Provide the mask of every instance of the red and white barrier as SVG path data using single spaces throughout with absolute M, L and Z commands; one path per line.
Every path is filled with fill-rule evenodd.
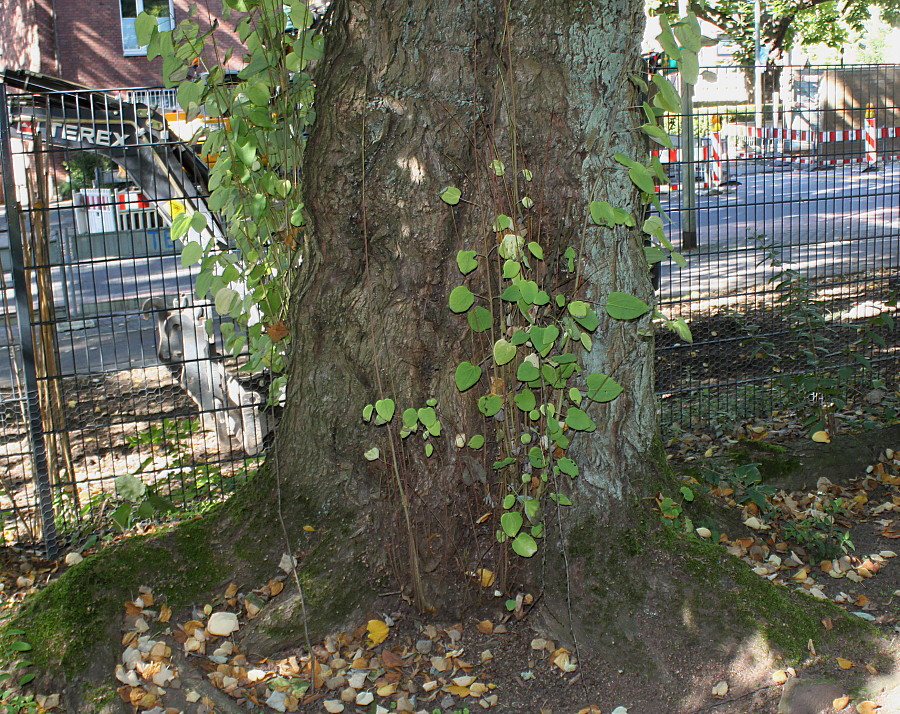
M 726 156 L 721 139 L 720 131 L 714 129 L 710 136 L 710 147 L 712 155 L 712 162 L 710 165 L 710 183 L 713 187 L 718 188 L 724 180 L 723 163 L 723 156 Z
M 868 104 L 866 110 L 864 135 L 865 147 L 865 161 L 869 167 L 874 167 L 878 164 L 876 130 L 874 112 L 872 105 Z

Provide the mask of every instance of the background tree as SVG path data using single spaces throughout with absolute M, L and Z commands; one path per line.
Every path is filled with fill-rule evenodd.
M 770 67 L 784 62 L 787 53 L 798 41 L 805 45 L 824 44 L 829 47 L 840 48 L 846 44 L 852 32 L 861 32 L 865 23 L 872 15 L 873 8 L 879 8 L 884 21 L 896 25 L 900 20 L 900 3 L 896 0 L 851 0 L 845 3 L 832 0 L 762 0 L 761 44 L 768 49 Z M 718 0 L 710 3 L 691 3 L 691 9 L 699 17 L 713 24 L 735 42 L 739 49 L 734 56 L 737 63 L 744 66 L 754 64 L 754 0 Z M 655 0 L 649 5 L 653 13 L 674 13 L 678 7 L 676 2 Z

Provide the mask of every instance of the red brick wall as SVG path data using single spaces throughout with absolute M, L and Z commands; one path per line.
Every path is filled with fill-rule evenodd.
M 93 88 L 161 86 L 161 61 L 157 59 L 150 63 L 144 56 L 124 56 L 122 45 L 119 0 L 54 0 L 59 53 L 60 77 Z M 236 35 L 231 31 L 236 21 L 236 17 L 229 21 L 222 21 L 214 36 L 221 55 L 229 46 L 239 46 Z M 174 0 L 176 23 L 186 17 L 191 0 Z M 201 8 L 198 19 L 202 29 L 209 29 L 208 11 Z M 0 0 L 4 4 L 8 2 L 24 2 L 28 0 Z M 207 47 L 212 47 L 212 42 L 207 40 Z M 241 54 L 236 50 L 237 58 Z
M 0 69 L 25 69 L 38 72 L 55 68 L 55 57 L 52 34 L 52 22 L 48 23 L 49 14 L 45 5 L 34 0 L 0 0 L 0 65 Z

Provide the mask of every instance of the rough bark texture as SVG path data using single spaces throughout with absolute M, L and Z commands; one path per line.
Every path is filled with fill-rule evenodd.
M 458 249 L 494 251 L 498 237 L 489 229 L 497 213 L 513 215 L 519 230 L 544 245 L 548 290 L 596 303 L 602 320 L 584 370 L 609 372 L 627 388 L 621 398 L 591 411 L 599 430 L 576 441 L 581 474 L 574 487 L 574 521 L 613 531 L 635 515 L 630 507 L 642 493 L 655 431 L 650 341 L 644 321 L 625 323 L 605 319 L 600 308 L 610 290 L 626 291 L 650 301 L 650 287 L 639 235 L 633 230 L 603 230 L 586 226 L 586 204 L 593 198 L 641 212 L 625 170 L 610 157 L 617 150 L 635 157 L 645 150 L 635 124 L 636 92 L 628 77 L 636 65 L 644 11 L 635 0 L 430 3 L 422 0 L 338 1 L 333 9 L 317 96 L 318 116 L 306 157 L 306 196 L 311 228 L 291 327 L 297 351 L 292 362 L 287 410 L 271 466 L 280 484 L 286 513 L 298 512 L 345 543 L 329 550 L 328 572 L 309 578 L 310 591 L 334 592 L 318 601 L 334 618 L 347 614 L 347 588 L 360 597 L 360 581 L 388 577 L 407 585 L 412 577 L 411 541 L 415 543 L 429 606 L 448 608 L 447 592 L 479 565 L 501 573 L 501 584 L 509 587 L 528 578 L 520 569 L 509 571 L 494 537 L 495 519 L 475 528 L 476 517 L 498 504 L 505 492 L 490 465 L 496 456 L 493 436 L 474 406 L 476 397 L 489 391 L 488 368 L 480 384 L 460 396 L 452 380 L 460 360 L 478 361 L 491 353 L 489 337 L 474 338 L 463 317 L 448 309 L 448 293 L 462 281 L 454 259 Z M 376 445 L 391 462 L 388 430 L 362 423 L 362 406 L 389 395 L 401 410 L 436 397 L 443 430 L 431 459 L 424 458 L 418 436 L 394 444 L 414 534 L 409 540 L 391 463 L 364 461 L 363 450 Z M 554 275 L 567 245 L 584 251 L 579 276 L 558 287 Z M 279 636 L 271 618 L 261 618 L 254 641 L 261 648 L 273 647 Z M 486 433 L 487 447 L 479 453 L 453 445 L 455 434 Z M 464 200 L 452 209 L 438 197 L 446 185 L 460 187 Z M 480 305 L 496 301 L 496 280 L 480 284 Z M 488 165 L 497 158 L 507 166 L 506 175 L 498 178 Z M 527 193 L 536 203 L 528 212 L 516 201 Z M 273 617 L 278 623 L 290 619 L 289 604 Z M 533 183 L 524 182 L 522 168 L 533 172 Z

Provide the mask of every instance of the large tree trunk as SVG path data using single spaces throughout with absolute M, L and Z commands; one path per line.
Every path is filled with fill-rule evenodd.
M 292 534 L 310 556 L 302 563 L 312 629 L 331 626 L 371 600 L 374 583 L 399 582 L 422 609 L 444 609 L 467 600 L 447 593 L 478 592 L 465 575 L 483 566 L 497 573 L 500 588 L 537 592 L 545 585 L 526 569 L 531 564 L 496 542 L 497 519 L 507 487 L 492 468 L 502 423 L 481 417 L 474 402 L 502 372 L 486 368 L 480 384 L 460 395 L 453 382 L 454 369 L 462 359 L 477 363 L 488 355 L 497 331 L 475 335 L 448 307 L 448 292 L 463 281 L 454 261 L 459 248 L 495 258 L 497 237 L 490 227 L 497 213 L 513 216 L 520 231 L 545 246 L 546 291 L 594 303 L 602 319 L 583 369 L 611 373 L 626 389 L 617 400 L 591 409 L 598 431 L 577 437 L 572 450 L 582 472 L 570 487 L 574 504 L 551 529 L 556 514 L 548 513 L 543 551 L 556 552 L 572 538 L 589 539 L 599 551 L 611 547 L 646 488 L 641 478 L 651 472 L 655 426 L 650 339 L 646 321 L 612 322 L 600 309 L 610 291 L 626 291 L 650 301 L 651 289 L 641 239 L 635 230 L 587 228 L 587 202 L 604 199 L 639 216 L 641 208 L 625 170 L 610 158 L 615 151 L 638 157 L 645 150 L 634 121 L 638 94 L 628 77 L 637 67 L 644 6 L 634 0 L 554 0 L 435 3 L 420 0 L 338 1 L 334 7 L 317 94 L 318 115 L 306 156 L 306 197 L 311 231 L 296 289 L 291 327 L 296 352 L 292 357 L 287 408 L 269 470 Z M 396 400 L 398 412 L 435 398 L 443 429 L 427 459 L 418 434 L 403 441 L 360 419 L 363 406 L 385 396 Z M 258 650 L 276 647 L 300 632 L 295 601 L 261 619 L 247 643 Z M 590 580 L 575 560 L 546 558 L 547 600 L 558 605 Z M 456 434 L 485 434 L 488 443 L 480 452 L 455 446 Z M 498 307 L 496 280 L 481 280 L 478 305 Z M 578 277 L 560 271 L 567 245 L 581 254 Z M 464 200 L 451 208 L 438 196 L 446 185 L 460 188 Z M 362 452 L 378 446 L 383 458 L 369 463 Z M 502 178 L 489 168 L 495 158 L 507 166 Z M 580 585 L 559 572 L 567 564 L 574 568 Z M 536 204 L 528 211 L 517 200 L 527 193 Z M 307 522 L 318 530 L 311 535 L 299 530 Z M 493 516 L 478 526 L 475 520 L 490 510 Z

